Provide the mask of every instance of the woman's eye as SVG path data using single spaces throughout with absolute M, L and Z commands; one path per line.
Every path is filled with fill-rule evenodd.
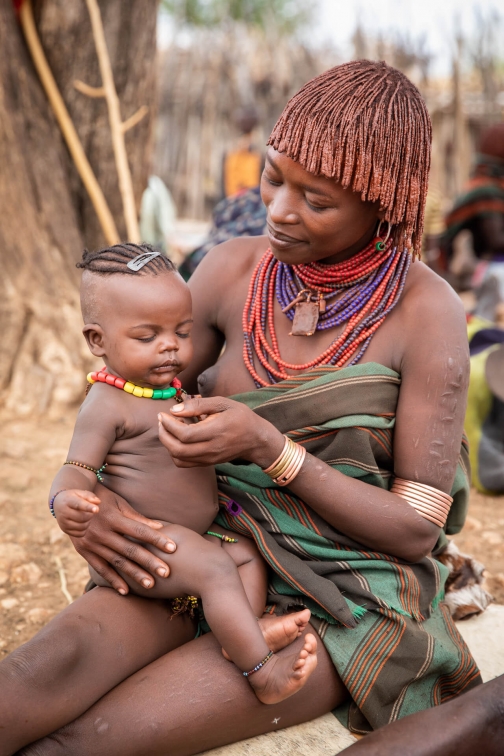
M 151 335 L 153 336 L 145 337 L 141 337 L 137 339 L 140 341 L 146 343 L 152 342 L 155 338 L 155 335 Z
M 306 199 L 307 205 L 308 205 L 310 209 L 314 210 L 316 212 L 321 212 L 328 209 L 328 206 L 320 206 L 314 205 L 307 200 L 309 199 Z
M 182 339 L 186 339 L 190 337 L 190 333 L 177 333 L 176 335 L 180 338 Z
M 263 177 L 270 185 L 275 186 L 279 186 L 281 185 L 281 181 L 276 180 L 265 173 L 263 173 Z

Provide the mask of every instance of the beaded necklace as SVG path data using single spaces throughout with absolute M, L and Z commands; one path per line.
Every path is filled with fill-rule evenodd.
M 269 248 L 257 265 L 252 276 L 243 314 L 244 348 L 243 353 L 245 364 L 258 388 L 289 378 L 286 369 L 300 371 L 323 365 L 343 366 L 356 364 L 362 357 L 376 331 L 397 303 L 402 293 L 410 263 L 410 256 L 407 250 L 400 252 L 388 241 L 381 250 L 374 239 L 367 247 L 350 259 L 329 266 L 318 262 L 291 266 L 277 261 Z M 274 326 L 274 303 L 275 297 L 286 315 L 293 323 L 291 335 L 311 336 L 316 330 L 324 330 L 346 323 L 344 330 L 321 355 L 304 364 L 291 364 L 281 358 Z M 267 372 L 267 381 L 257 373 L 254 364 L 255 357 Z
M 179 402 L 183 402 L 183 396 L 186 392 L 182 388 L 181 382 L 176 378 L 173 379 L 169 388 L 163 389 L 156 389 L 141 387 L 134 384 L 122 378 L 113 375 L 107 372 L 107 368 L 105 367 L 98 371 L 87 374 L 87 381 L 91 384 L 98 382 L 102 382 L 123 390 L 128 393 L 140 398 L 167 399 L 174 397 Z

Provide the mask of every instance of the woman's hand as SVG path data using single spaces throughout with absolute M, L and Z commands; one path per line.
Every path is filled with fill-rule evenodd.
M 101 503 L 98 511 L 92 517 L 85 534 L 77 538 L 71 537 L 74 547 L 78 552 L 98 574 L 111 584 L 114 589 L 123 595 L 129 592 L 128 584 L 115 571 L 119 569 L 145 588 L 150 588 L 155 584 L 152 575 L 168 577 L 170 570 L 167 564 L 135 541 L 149 544 L 168 553 L 174 552 L 176 548 L 175 543 L 157 531 L 162 527 L 161 523 L 146 518 L 132 509 L 124 499 L 98 484 L 95 489 Z
M 159 437 L 178 467 L 206 466 L 241 458 L 255 463 L 262 467 L 267 467 L 280 455 L 284 444 L 284 437 L 275 427 L 241 403 L 223 397 L 189 398 L 181 404 L 175 404 L 168 413 L 159 413 Z M 181 418 L 198 418 L 203 417 L 198 423 L 186 423 Z

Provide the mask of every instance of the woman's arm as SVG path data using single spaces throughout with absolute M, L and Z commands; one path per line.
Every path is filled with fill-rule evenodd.
M 468 380 L 468 352 L 463 311 L 455 295 L 436 276 L 433 292 L 421 292 L 432 300 L 427 312 L 424 301 L 418 302 L 414 291 L 410 292 L 407 309 L 398 323 L 398 350 L 402 350 L 401 361 L 402 383 L 397 411 L 394 441 L 394 467 L 397 476 L 429 485 L 446 492 L 451 489 L 459 456 Z M 307 453 L 302 469 L 290 488 L 334 527 L 368 547 L 413 562 L 430 553 L 438 538 L 439 528 L 423 518 L 401 497 L 346 476 Z M 223 398 L 189 400 L 172 408 L 171 415 L 164 415 L 160 437 L 178 465 L 187 466 L 218 463 L 241 457 L 266 468 L 279 455 L 283 447 L 283 436 L 267 421 L 259 417 L 245 406 Z M 172 416 L 177 414 L 184 416 L 207 414 L 208 418 L 196 425 L 183 425 Z M 406 349 L 401 349 L 400 331 L 407 335 Z M 426 313 L 420 321 L 418 313 Z

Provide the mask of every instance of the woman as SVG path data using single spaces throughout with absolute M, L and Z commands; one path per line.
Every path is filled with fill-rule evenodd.
M 179 415 L 207 415 L 200 424 L 182 425 L 175 416 L 164 415 L 161 438 L 180 466 L 220 463 L 223 503 L 238 502 L 244 510 L 236 516 L 223 507 L 226 525 L 255 538 L 271 568 L 271 601 L 280 607 L 301 601 L 310 607 L 321 642 L 317 669 L 303 690 L 285 704 L 261 706 L 234 668 L 224 660 L 211 633 L 194 639 L 195 627 L 187 616 L 172 618 L 163 603 L 91 590 L 0 666 L 4 733 L 0 754 L 9 754 L 41 737 L 22 754 L 190 754 L 308 720 L 347 703 L 347 720 L 354 731 L 366 731 L 411 712 L 439 703 L 479 683 L 479 672 L 441 603 L 444 572 L 429 556 L 446 532 L 459 528 L 464 486 L 459 462 L 468 374 L 468 351 L 463 309 L 451 289 L 420 262 L 410 266 L 410 255 L 419 251 L 429 163 L 430 121 L 420 94 L 403 75 L 382 63 L 358 61 L 334 68 L 310 82 L 288 104 L 271 137 L 261 188 L 268 215 L 268 236 L 230 241 L 209 253 L 191 280 L 195 309 L 195 361 L 183 384 L 194 392 L 198 375 L 201 398 L 188 399 Z M 167 575 L 172 545 L 148 527 L 149 523 L 102 490 L 102 508 L 79 551 L 119 592 L 128 590 L 113 568 L 119 568 L 144 585 L 152 585 L 152 575 Z M 295 440 L 293 455 L 303 463 L 285 493 L 262 472 L 280 458 L 283 465 L 290 447 L 281 430 Z M 123 534 L 159 548 L 155 553 L 125 539 Z M 457 497 L 443 530 L 450 491 Z M 244 393 L 239 402 L 224 397 Z

